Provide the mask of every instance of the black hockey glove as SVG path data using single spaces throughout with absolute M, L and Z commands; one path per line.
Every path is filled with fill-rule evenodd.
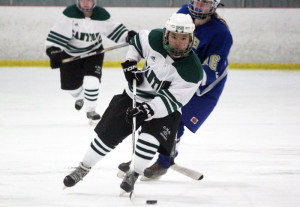
M 138 33 L 133 30 L 129 31 L 128 30 L 128 34 L 126 38 L 126 42 L 128 43 L 131 39 L 131 38 L 137 34 Z
M 140 85 L 143 81 L 143 74 L 140 72 L 138 72 L 137 63 L 136 61 L 131 61 L 131 62 L 128 60 L 123 63 L 121 63 L 126 80 L 131 84 L 132 84 L 134 79 L 136 79 L 137 83 L 137 85 Z
M 47 47 L 46 54 L 49 56 L 50 60 L 50 65 L 52 69 L 60 68 L 60 67 L 62 63 L 62 56 L 61 58 L 62 50 L 60 48 L 54 47 L 49 47 L 48 49 Z
M 139 106 L 135 108 L 129 107 L 126 112 L 126 121 L 130 124 L 132 124 L 132 118 L 135 117 L 136 117 L 136 121 L 137 125 L 139 125 L 143 123 L 146 119 L 150 118 L 154 115 L 154 111 L 152 109 L 147 103 L 144 102 L 139 105 Z

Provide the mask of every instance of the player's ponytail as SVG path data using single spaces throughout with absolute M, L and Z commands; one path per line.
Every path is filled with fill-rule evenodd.
M 229 31 L 229 27 L 226 21 L 216 12 L 214 12 L 212 16 L 213 16 L 217 19 L 218 19 L 223 22 L 228 29 Z

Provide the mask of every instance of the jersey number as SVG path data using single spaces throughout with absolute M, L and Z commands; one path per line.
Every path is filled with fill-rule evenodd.
M 211 55 L 210 57 L 206 59 L 203 63 L 203 65 L 208 65 L 210 69 L 216 71 L 217 69 L 218 64 L 220 60 L 221 59 L 219 55 Z

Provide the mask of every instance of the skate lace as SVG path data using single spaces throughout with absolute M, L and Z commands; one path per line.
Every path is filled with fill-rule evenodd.
M 125 178 L 124 182 L 125 182 L 132 186 L 136 181 L 138 177 L 139 176 L 135 176 L 135 172 L 129 172 L 127 173 L 126 174 Z
M 165 168 L 163 168 L 156 162 L 151 166 L 148 168 L 153 172 L 159 171 L 163 169 Z
M 89 171 L 87 171 L 83 169 L 79 166 L 79 167 L 76 168 L 74 172 L 72 172 L 69 176 L 76 182 L 78 182 L 83 179 L 84 175 L 85 177 Z
M 76 101 L 76 104 L 82 106 L 83 104 L 83 99 L 80 99 Z

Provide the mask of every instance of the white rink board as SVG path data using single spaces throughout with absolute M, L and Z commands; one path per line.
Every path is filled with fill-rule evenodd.
M 233 36 L 234 42 L 229 58 L 230 62 L 239 63 L 300 63 L 300 27 L 295 25 L 300 25 L 300 9 L 226 9 L 218 9 L 218 13 L 228 22 Z M 47 60 L 45 53 L 44 43 L 49 31 L 65 7 L 2 7 L 0 9 L 0 27 L 2 32 L 0 32 L 0 60 Z M 163 27 L 166 21 L 170 15 L 180 8 L 125 8 L 109 7 L 107 9 L 111 14 L 114 19 L 122 21 L 129 29 L 139 30 L 146 29 L 150 30 L 154 28 Z M 125 57 L 126 49 L 121 49 L 117 51 L 113 51 L 106 55 L 105 60 L 110 61 L 123 61 Z M 108 40 L 104 40 L 105 47 L 108 47 L 114 44 Z

